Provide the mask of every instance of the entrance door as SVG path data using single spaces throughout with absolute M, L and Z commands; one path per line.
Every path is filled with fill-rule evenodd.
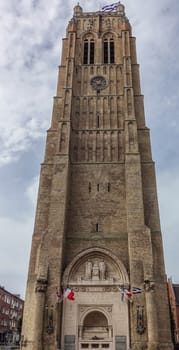
M 84 349 L 90 349 L 88 350 L 97 349 L 107 349 L 112 350 L 112 329 L 111 325 L 108 324 L 108 321 L 106 317 L 102 312 L 98 311 L 93 311 L 88 313 L 84 319 L 83 324 L 80 330 L 79 343 L 79 350 Z

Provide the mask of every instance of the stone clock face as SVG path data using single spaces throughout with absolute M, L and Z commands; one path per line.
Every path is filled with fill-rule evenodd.
M 108 83 L 106 79 L 102 76 L 96 76 L 92 78 L 90 82 L 91 85 L 93 89 L 97 90 L 101 90 L 106 88 L 108 85 Z

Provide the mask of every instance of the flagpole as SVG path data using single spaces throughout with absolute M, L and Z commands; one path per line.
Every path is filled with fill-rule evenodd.
M 101 12 L 102 4 L 101 6 L 101 1 L 98 1 L 99 12 L 100 10 Z

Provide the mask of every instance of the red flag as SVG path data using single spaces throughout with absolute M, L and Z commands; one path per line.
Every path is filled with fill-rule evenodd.
M 75 300 L 74 296 L 74 292 L 71 290 L 72 291 L 68 294 L 67 299 L 71 300 Z
M 64 292 L 63 297 L 68 299 L 71 300 L 75 300 L 74 296 L 74 292 L 69 288 L 67 288 Z

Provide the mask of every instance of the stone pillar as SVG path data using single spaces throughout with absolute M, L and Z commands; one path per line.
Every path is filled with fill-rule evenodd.
M 144 283 L 146 294 L 145 292 L 146 300 L 147 322 L 148 334 L 148 349 L 151 350 L 157 350 L 158 348 L 158 328 L 157 315 L 155 301 L 154 283 L 148 280 Z
M 37 280 L 36 288 L 35 293 L 36 291 L 36 306 L 35 310 L 36 310 L 34 325 L 34 341 L 33 350 L 43 350 L 42 338 L 43 328 L 44 313 L 45 301 L 45 294 L 47 287 L 47 279 L 44 277 L 39 277 Z

